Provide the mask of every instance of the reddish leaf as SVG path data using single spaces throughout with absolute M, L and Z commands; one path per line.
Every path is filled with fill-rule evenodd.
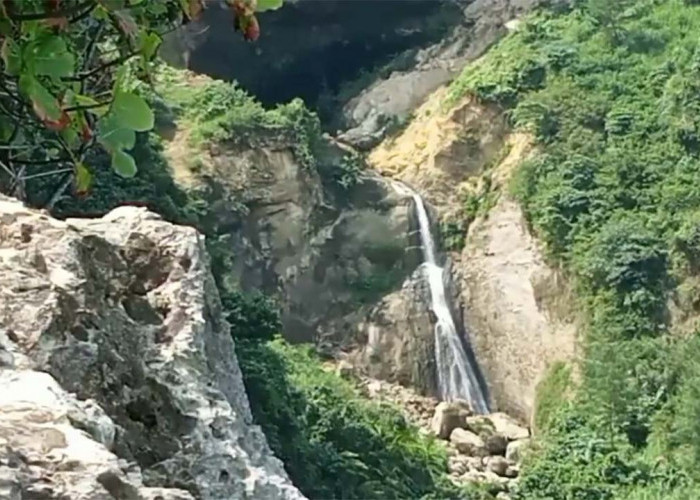
M 64 16 L 60 16 L 56 17 L 46 18 L 43 23 L 50 27 L 57 27 L 59 31 L 61 31 L 67 28 L 69 24 L 68 18 Z
M 114 14 L 117 20 L 119 28 L 122 32 L 122 33 L 128 37 L 133 41 L 135 41 L 135 38 L 138 31 L 138 26 L 136 21 L 128 11 L 124 10 L 116 11 L 115 10 Z
M 256 2 L 252 0 L 229 0 L 229 4 L 231 5 L 235 17 L 234 22 L 234 27 L 236 31 L 241 31 L 245 40 L 254 41 L 258 39 L 260 32 L 259 24 L 254 14 L 255 10 Z
M 242 20 L 247 19 L 254 15 L 255 9 L 254 3 L 250 2 L 247 0 L 229 0 L 229 4 L 232 8 L 233 11 L 236 18 Z
M 50 130 L 59 131 L 63 130 L 70 125 L 70 117 L 66 111 L 61 110 L 61 114 L 58 120 L 53 120 L 47 117 L 42 118 L 43 121 L 46 127 L 50 129 Z M 36 108 L 38 108 L 36 101 L 33 103 L 35 111 L 40 118 L 43 116 L 39 113 L 43 110 Z
M 84 142 L 89 142 L 92 138 L 94 134 L 87 121 L 84 117 L 81 124 L 81 126 L 80 135 Z
M 259 37 L 260 33 L 260 29 L 259 24 L 255 16 L 251 16 L 245 30 L 243 34 L 245 41 L 256 41 Z

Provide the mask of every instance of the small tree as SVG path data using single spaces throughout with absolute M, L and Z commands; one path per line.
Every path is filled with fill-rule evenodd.
M 587 0 L 584 8 L 595 20 L 599 24 L 609 41 L 614 43 L 618 43 L 623 32 L 620 26 L 620 21 L 625 11 L 631 7 L 636 0 Z
M 83 162 L 90 148 L 100 147 L 110 155 L 113 169 L 125 178 L 135 175 L 137 167 L 129 151 L 135 146 L 136 133 L 151 130 L 155 120 L 149 106 L 136 90 L 137 80 L 148 82 L 164 34 L 199 16 L 205 6 L 203 0 L 0 0 L 0 190 L 25 199 L 25 182 L 33 178 L 63 174 L 65 180 L 60 182 L 49 207 L 72 180 L 78 194 L 88 190 L 91 180 L 90 167 Z M 234 27 L 242 32 L 246 40 L 256 40 L 260 30 L 254 13 L 279 7 L 283 0 L 227 0 L 234 16 Z

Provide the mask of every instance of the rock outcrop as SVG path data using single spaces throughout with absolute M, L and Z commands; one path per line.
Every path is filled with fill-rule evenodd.
M 370 308 L 363 319 L 356 325 L 357 337 L 357 347 L 349 349 L 348 358 L 359 371 L 372 378 L 397 382 L 409 387 L 414 387 L 422 393 L 432 395 L 437 394 L 437 378 L 434 355 L 435 349 L 435 338 L 430 309 L 430 294 L 422 268 L 417 268 L 415 272 L 405 281 L 400 289 L 386 295 Z
M 344 140 L 364 149 L 368 149 L 378 144 L 397 122 L 404 122 L 432 93 L 458 75 L 467 63 L 481 56 L 494 43 L 508 32 L 511 21 L 543 3 L 543 0 L 476 0 L 458 2 L 462 10 L 460 21 L 449 35 L 441 39 L 438 43 L 417 52 L 406 70 L 393 72 L 387 77 L 376 81 L 347 103 L 343 111 L 349 129 L 341 135 Z
M 572 360 L 576 354 L 576 324 L 572 321 L 570 291 L 557 271 L 547 266 L 537 243 L 529 233 L 520 208 L 504 194 L 486 216 L 478 218 L 470 227 L 468 240 L 456 267 L 462 286 L 461 297 L 465 305 L 464 322 L 469 328 L 473 345 L 479 360 L 485 371 L 491 393 L 495 398 L 497 407 L 522 419 L 532 418 L 535 407 L 536 386 L 552 362 Z
M 222 319 L 218 295 L 209 268 L 203 239 L 194 229 L 175 226 L 138 207 L 119 208 L 100 219 L 58 221 L 7 198 L 0 198 L 0 455 L 0 497 L 14 500 L 22 498 L 159 499 L 303 499 L 288 479 L 280 461 L 272 456 L 261 430 L 253 424 L 227 323 Z
M 392 182 L 369 171 L 363 172 L 356 186 L 342 187 L 334 179 L 334 173 L 349 153 L 331 141 L 318 148 L 315 166 L 306 165 L 297 158 L 291 139 L 281 136 L 221 144 L 206 152 L 206 167 L 195 176 L 187 167 L 178 168 L 176 141 L 170 142 L 169 152 L 179 183 L 209 191 L 209 223 L 219 242 L 232 254 L 231 265 L 227 266 L 227 277 L 246 290 L 261 290 L 277 298 L 282 310 L 283 336 L 293 342 L 313 342 L 337 355 L 342 352 L 355 369 L 367 375 L 418 387 L 425 394 L 435 394 L 434 335 L 429 308 L 429 291 L 419 265 L 422 259 L 412 198 L 397 191 Z

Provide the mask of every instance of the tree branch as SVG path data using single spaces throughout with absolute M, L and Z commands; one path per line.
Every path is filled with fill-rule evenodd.
M 62 9 L 31 13 L 18 13 L 13 10 L 15 9 L 8 9 L 7 16 L 13 21 L 25 21 L 40 20 L 71 16 L 81 12 L 87 7 L 95 8 L 96 4 L 94 0 L 87 0 L 80 4 Z

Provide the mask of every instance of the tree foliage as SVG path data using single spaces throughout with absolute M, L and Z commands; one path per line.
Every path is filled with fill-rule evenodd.
M 274 452 L 283 462 L 293 482 L 310 499 L 386 499 L 429 498 L 471 500 L 488 497 L 457 488 L 446 478 L 447 458 L 444 447 L 434 439 L 423 436 L 394 407 L 370 402 L 362 398 L 353 384 L 328 371 L 309 346 L 290 346 L 280 339 L 268 343 L 239 339 L 236 349 L 255 421 L 261 425 Z
M 123 177 L 134 177 L 138 168 L 130 151 L 135 147 L 137 133 L 150 130 L 154 124 L 154 116 L 150 107 L 137 90 L 138 81 L 150 82 L 162 36 L 200 14 L 204 6 L 203 0 L 3 0 L 0 4 L 0 141 L 4 146 L 0 150 L 0 190 L 25 198 L 27 181 L 48 175 L 67 174 L 79 194 L 89 190 L 93 170 L 85 160 L 92 149 L 101 148 L 110 154 L 112 168 Z M 283 0 L 229 0 L 236 29 L 241 30 L 245 39 L 254 40 L 260 34 L 255 12 L 278 8 Z M 59 184 L 59 193 L 65 186 Z
M 669 304 L 676 301 L 686 316 L 696 317 L 700 194 L 700 11 L 699 2 L 678 0 L 580 1 L 564 11 L 537 13 L 455 81 L 451 89 L 451 102 L 468 92 L 506 107 L 514 125 L 532 133 L 541 153 L 519 167 L 512 186 L 533 230 L 545 242 L 550 258 L 563 264 L 577 288 L 586 322 L 581 384 L 572 403 L 561 400 L 553 418 L 551 404 L 547 408 L 547 435 L 541 452 L 524 472 L 517 499 L 699 498 L 697 463 L 697 358 L 680 354 L 696 351 L 696 339 L 674 334 Z

